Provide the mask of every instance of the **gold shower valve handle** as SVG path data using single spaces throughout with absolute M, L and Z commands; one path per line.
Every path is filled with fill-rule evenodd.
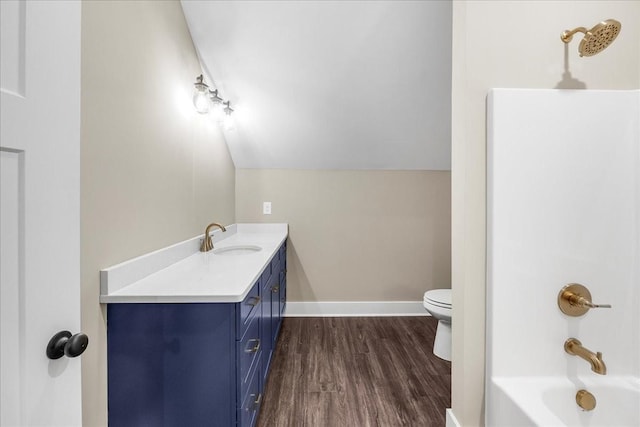
M 568 299 L 571 305 L 580 307 L 597 308 L 611 308 L 611 305 L 607 304 L 602 304 L 598 305 L 593 303 L 586 298 L 582 296 L 575 294 L 570 291 L 565 291 L 565 298 L 569 298 Z
M 583 316 L 589 309 L 596 308 L 611 308 L 611 304 L 595 304 L 591 302 L 591 295 L 589 290 L 585 286 L 575 283 L 567 285 L 561 289 L 558 295 L 558 305 L 561 311 L 565 314 L 574 317 Z

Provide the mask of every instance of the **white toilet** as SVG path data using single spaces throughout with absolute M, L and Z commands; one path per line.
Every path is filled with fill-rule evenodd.
M 438 324 L 433 349 L 434 354 L 444 360 L 451 361 L 451 326 L 452 296 L 451 289 L 436 289 L 425 292 L 423 302 L 423 306 L 432 316 L 438 320 Z

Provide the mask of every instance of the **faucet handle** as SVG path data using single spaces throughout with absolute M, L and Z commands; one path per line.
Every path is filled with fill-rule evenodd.
M 611 308 L 611 304 L 595 304 L 591 302 L 591 295 L 589 290 L 585 286 L 575 283 L 567 285 L 561 289 L 558 295 L 558 305 L 561 311 L 565 314 L 573 317 L 582 316 L 591 308 Z
M 590 308 L 611 308 L 613 307 L 609 304 L 593 304 L 593 303 L 589 301 L 585 301 L 583 304 Z
M 593 303 L 587 298 L 578 294 L 574 293 L 570 291 L 564 291 L 568 293 L 566 297 L 569 301 L 570 304 L 576 306 L 580 307 L 597 308 L 611 308 L 611 304 L 602 304 L 598 305 Z

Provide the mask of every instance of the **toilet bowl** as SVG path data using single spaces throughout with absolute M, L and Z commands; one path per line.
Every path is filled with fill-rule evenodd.
M 423 306 L 432 316 L 438 320 L 438 324 L 433 349 L 433 353 L 440 358 L 451 362 L 451 315 L 452 307 L 451 302 L 452 298 L 451 289 L 435 289 L 425 292 L 423 302 Z

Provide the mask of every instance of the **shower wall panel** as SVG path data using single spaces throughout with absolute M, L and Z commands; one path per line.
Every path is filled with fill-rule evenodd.
M 589 349 L 602 352 L 610 375 L 640 375 L 640 149 L 640 91 L 622 91 L 493 89 L 488 97 L 487 232 L 487 377 L 588 374 L 589 364 L 564 353 L 563 344 L 568 337 L 578 338 Z M 576 282 L 587 286 L 591 291 L 594 303 L 612 304 L 612 309 L 595 309 L 581 317 L 569 317 L 560 311 L 557 304 L 558 293 L 564 285 Z

